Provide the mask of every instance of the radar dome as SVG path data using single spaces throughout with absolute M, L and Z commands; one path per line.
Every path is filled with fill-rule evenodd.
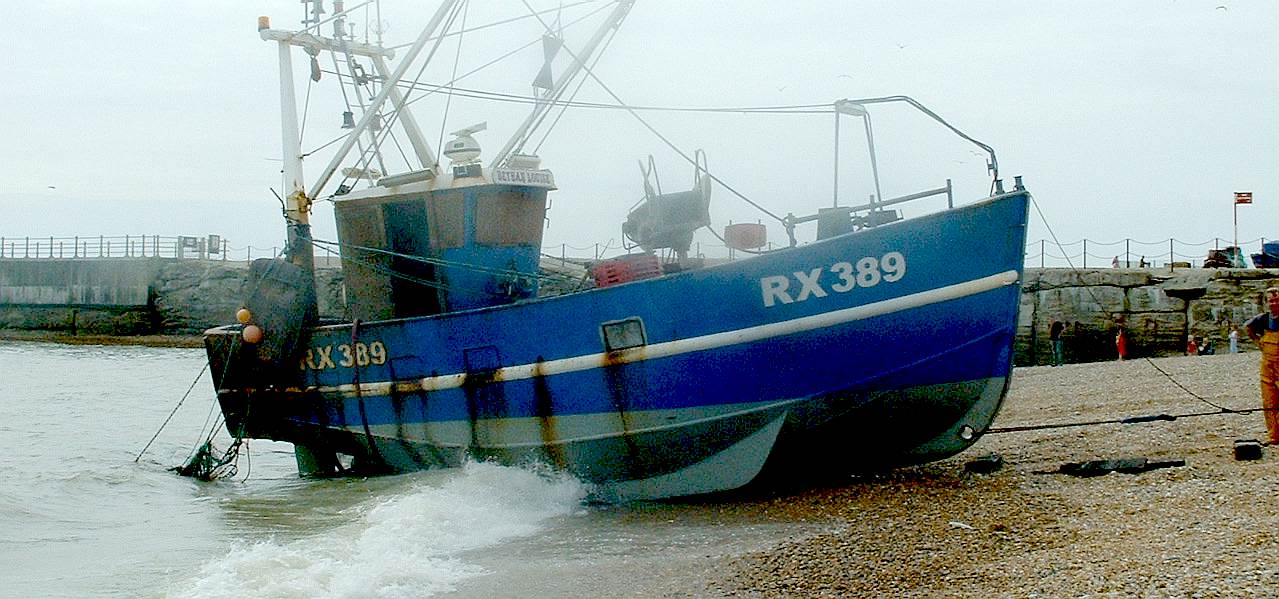
M 455 138 L 446 144 L 443 154 L 450 159 L 453 164 L 462 164 L 475 161 L 481 153 L 480 145 L 471 135 L 486 129 L 488 123 L 484 122 L 453 132 Z

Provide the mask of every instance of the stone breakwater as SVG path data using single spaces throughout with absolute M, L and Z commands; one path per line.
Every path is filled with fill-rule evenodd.
M 1253 347 L 1242 327 L 1247 320 L 1262 311 L 1261 295 L 1266 287 L 1279 285 L 1279 271 L 1263 269 L 1078 269 L 1054 268 L 1026 270 L 1017 332 L 1016 365 L 1046 364 L 1050 355 L 1048 329 L 1054 319 L 1067 324 L 1063 336 L 1066 362 L 1083 362 L 1116 359 L 1115 337 L 1121 325 L 1127 333 L 1130 357 L 1184 354 L 1190 336 L 1211 340 L 1219 353 L 1227 352 L 1230 329 L 1238 328 L 1240 350 Z

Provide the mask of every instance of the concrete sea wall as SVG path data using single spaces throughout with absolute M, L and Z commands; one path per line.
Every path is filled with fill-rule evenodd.
M 234 322 L 234 313 L 241 306 L 242 290 L 249 268 L 244 262 L 154 258 L 129 259 L 82 259 L 0 260 L 0 329 L 38 330 L 110 335 L 195 334 L 213 326 Z M 343 318 L 340 269 L 322 268 L 316 272 L 321 316 Z

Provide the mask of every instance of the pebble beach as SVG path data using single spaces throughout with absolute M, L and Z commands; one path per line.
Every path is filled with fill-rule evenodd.
M 703 589 L 666 589 L 674 596 L 771 597 L 1279 597 L 1279 448 L 1264 448 L 1261 460 L 1236 461 L 1234 449 L 1236 439 L 1265 440 L 1261 412 L 1241 414 L 1220 410 L 1254 410 L 1259 406 L 1256 352 L 1229 355 L 1172 357 L 1017 369 L 1005 403 L 994 425 L 995 429 L 1110 421 L 1157 414 L 1174 418 L 1128 424 L 1108 423 L 986 434 L 973 448 L 949 460 L 873 476 L 857 477 L 818 489 L 745 502 L 725 509 L 743 510 L 765 519 L 825 523 L 824 532 L 780 542 L 769 549 L 736 556 L 709 558 L 690 577 L 705 576 Z M 1065 463 L 1136 457 L 1185 465 L 1080 478 L 1057 472 Z M 969 472 L 966 464 L 992 452 L 1004 458 L 1002 467 L 990 473 Z

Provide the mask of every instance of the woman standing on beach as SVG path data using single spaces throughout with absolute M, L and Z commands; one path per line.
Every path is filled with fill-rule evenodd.
M 1248 321 L 1245 327 L 1250 338 L 1257 342 L 1261 349 L 1260 372 L 1261 402 L 1268 434 L 1269 445 L 1279 445 L 1279 288 L 1271 287 L 1264 291 L 1264 303 L 1267 310 Z

